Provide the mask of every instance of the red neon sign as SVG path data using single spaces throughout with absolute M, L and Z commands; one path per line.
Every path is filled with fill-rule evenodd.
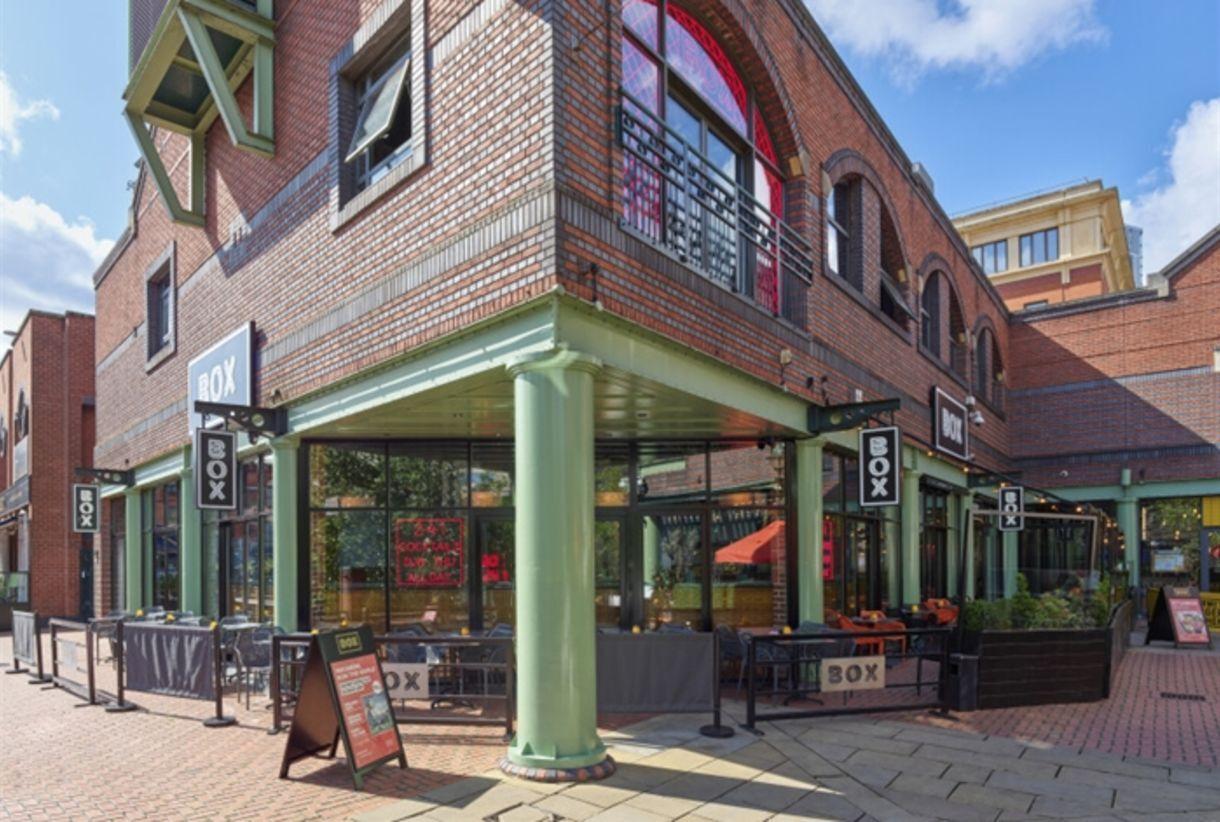
M 456 588 L 464 585 L 464 520 L 459 518 L 401 518 L 396 520 L 394 528 L 396 582 L 399 588 Z

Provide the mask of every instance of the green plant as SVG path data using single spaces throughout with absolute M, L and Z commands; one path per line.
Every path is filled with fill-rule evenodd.
M 1028 580 L 1023 574 L 1017 574 L 1017 591 L 1011 599 L 1010 611 L 1012 627 L 1016 629 L 1025 629 L 1031 627 L 1033 622 L 1037 619 L 1038 605 L 1037 600 L 1030 594 Z

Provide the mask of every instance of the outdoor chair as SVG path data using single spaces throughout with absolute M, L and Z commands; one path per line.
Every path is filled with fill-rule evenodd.
M 755 652 L 755 666 L 765 671 L 769 668 L 772 676 L 772 702 L 779 689 L 780 668 L 784 668 L 788 671 L 787 676 L 791 686 L 792 664 L 793 658 L 787 650 L 773 643 L 756 643 Z M 743 663 L 740 667 L 737 689 L 741 690 L 746 671 L 747 665 L 744 660 L 748 659 L 748 650 L 751 643 L 755 643 L 755 637 L 746 631 L 738 631 L 738 637 L 741 645 L 743 656 Z
M 694 633 L 693 629 L 684 625 L 676 623 L 661 623 L 657 629 L 657 633 L 668 634 L 685 634 Z
M 385 657 L 387 662 L 402 663 L 424 663 L 429 661 L 426 646 L 407 642 L 390 642 L 385 644 Z M 426 636 L 426 632 L 418 625 L 409 625 L 389 632 L 388 637 L 401 638 L 418 638 Z
M 731 627 L 725 624 L 716 625 L 715 632 L 719 640 L 721 677 L 723 680 L 723 668 L 726 663 L 731 663 L 739 673 L 739 687 L 740 689 L 741 671 L 744 664 L 744 647 L 741 640 Z
M 840 630 L 852 633 L 858 636 L 852 639 L 854 650 L 861 650 L 878 655 L 885 655 L 885 640 L 881 637 L 870 637 L 871 629 L 856 625 L 852 620 L 840 614 L 838 618 L 836 627 Z
M 249 630 L 237 632 L 236 649 L 240 664 L 240 675 L 242 686 L 245 691 L 247 711 L 250 707 L 252 691 L 256 688 L 260 692 L 266 685 L 269 678 L 272 663 L 271 652 L 272 638 L 278 630 L 270 622 Z

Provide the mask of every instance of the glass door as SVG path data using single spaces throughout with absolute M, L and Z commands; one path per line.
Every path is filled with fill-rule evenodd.
M 1220 528 L 1206 528 L 1201 531 L 1200 550 L 1200 591 L 1207 593 L 1220 593 Z
M 595 523 L 594 540 L 594 561 L 596 624 L 600 627 L 616 628 L 623 627 L 623 614 L 622 589 L 625 527 L 626 515 L 610 516 L 599 514 Z
M 641 517 L 644 589 L 644 622 L 647 629 L 656 629 L 665 624 L 688 627 L 698 630 L 704 629 L 704 593 L 707 574 L 704 539 L 704 519 L 702 511 L 674 512 L 651 511 Z
M 475 577 L 479 590 L 472 598 L 476 605 L 472 629 L 489 629 L 498 624 L 511 625 L 515 623 L 514 567 L 515 553 L 515 523 L 511 515 L 491 516 L 482 515 L 475 518 L 476 554 L 479 572 Z

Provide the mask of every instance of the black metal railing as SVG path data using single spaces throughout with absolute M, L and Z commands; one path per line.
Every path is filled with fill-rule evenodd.
M 629 94 L 622 92 L 622 102 L 618 109 L 618 138 L 624 153 L 624 198 L 622 222 L 625 228 L 669 252 L 707 278 L 751 299 L 765 310 L 802 328 L 806 327 L 806 300 L 814 265 L 813 247 L 794 229 L 774 214 L 770 206 L 761 202 Z
M 756 723 L 837 715 L 947 708 L 950 628 L 924 628 L 903 630 L 831 631 L 801 634 L 755 636 L 747 643 L 743 660 L 746 689 L 746 720 L 742 727 L 757 733 Z M 760 712 L 762 698 L 780 706 Z M 852 660 L 858 663 L 859 670 L 852 669 Z

